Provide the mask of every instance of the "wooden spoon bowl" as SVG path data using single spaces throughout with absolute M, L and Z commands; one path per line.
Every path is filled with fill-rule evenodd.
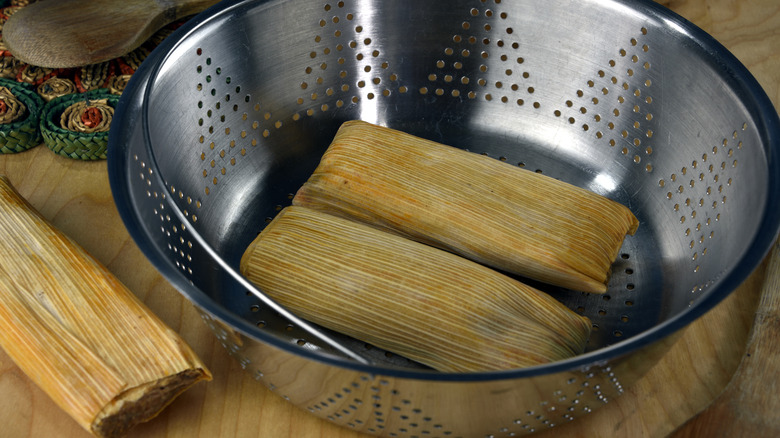
M 160 28 L 176 20 L 199 13 L 219 0 L 125 0 L 121 1 L 107 0 L 50 0 L 33 3 L 21 9 L 10 17 L 3 27 L 3 40 L 12 54 L 23 62 L 40 67 L 67 68 L 99 63 L 124 55 L 138 47 Z

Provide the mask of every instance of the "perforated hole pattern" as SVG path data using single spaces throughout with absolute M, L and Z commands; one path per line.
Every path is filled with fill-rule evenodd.
M 199 113 L 192 151 L 200 165 L 200 191 L 188 193 L 169 183 L 164 191 L 154 189 L 151 167 L 136 155 L 137 174 L 155 205 L 151 213 L 177 267 L 186 275 L 194 278 L 193 259 L 198 250 L 186 230 L 199 223 L 199 211 L 209 203 L 220 184 L 227 184 L 246 158 L 287 129 L 297 129 L 295 125 L 337 112 L 372 119 L 377 100 L 416 100 L 500 106 L 501 111 L 556 121 L 560 130 L 577 129 L 596 148 L 600 148 L 628 168 L 637 168 L 656 183 L 668 216 L 674 218 L 682 248 L 688 255 L 692 283 L 689 305 L 714 281 L 702 273 L 703 260 L 711 256 L 722 233 L 718 226 L 739 182 L 736 171 L 741 152 L 752 147 L 747 121 L 723 128 L 707 146 L 673 166 L 657 160 L 673 137 L 659 124 L 651 38 L 649 27 L 638 27 L 580 83 L 568 84 L 569 90 L 554 89 L 534 67 L 540 64 L 526 49 L 527 37 L 500 0 L 482 0 L 463 10 L 463 17 L 440 47 L 432 51 L 423 75 L 415 75 L 397 59 L 386 56 L 369 21 L 364 23 L 351 1 L 328 2 L 321 5 L 321 18 L 311 25 L 319 28 L 306 59 L 295 60 L 300 65 L 298 98 L 286 105 L 266 101 L 234 78 L 241 75 L 222 66 L 226 54 L 195 47 L 188 58 L 199 80 L 191 84 Z M 545 288 L 575 311 L 591 319 L 595 331 L 587 349 L 594 350 L 634 336 L 664 318 L 660 295 L 654 293 L 663 286 L 655 274 L 658 249 L 646 246 L 653 241 L 652 230 L 640 230 L 639 235 L 628 238 L 614 266 L 608 292 L 602 296 Z M 458 436 L 406 400 L 403 394 L 375 376 L 364 375 L 348 386 L 304 407 L 309 411 L 359 430 L 395 436 Z M 549 427 L 593 409 L 579 401 L 586 392 L 590 400 L 607 401 L 600 385 L 572 378 L 535 409 L 519 414 L 511 424 L 497 426 L 495 436 L 514 436 Z M 316 342 L 248 294 L 242 298 L 245 318 L 261 329 L 270 330 L 302 348 L 320 349 Z M 517 166 L 566 180 L 566 176 L 557 166 L 548 171 L 550 157 L 521 149 L 503 154 L 481 152 Z M 224 333 L 204 314 L 205 320 L 246 369 L 256 367 Z M 357 347 L 394 366 L 416 366 L 359 341 Z M 622 393 L 623 387 L 608 365 L 588 374 L 611 382 L 609 393 Z M 290 192 L 279 193 L 273 211 L 280 211 L 293 196 Z M 178 221 L 164 201 L 169 197 L 187 220 Z M 278 388 L 258 368 L 254 375 L 275 391 Z M 595 178 L 598 187 L 610 191 L 612 180 Z M 388 414 L 395 418 L 391 429 L 386 420 Z M 358 414 L 366 406 L 371 415 Z
M 440 50 L 438 59 L 431 60 L 426 82 L 421 86 L 405 80 L 374 45 L 369 33 L 345 1 L 323 5 L 323 18 L 316 23 L 322 33 L 313 38 L 309 61 L 300 73 L 301 94 L 292 113 L 276 114 L 264 108 L 264 104 L 243 91 L 212 57 L 199 48 L 194 53 L 194 65 L 202 80 L 194 85 L 203 97 L 197 104 L 204 112 L 197 125 L 204 131 L 197 138 L 204 182 L 202 193 L 186 195 L 171 187 L 171 193 L 186 201 L 185 215 L 196 221 L 201 202 L 207 202 L 212 189 L 253 149 L 286 124 L 362 101 L 387 98 L 393 93 L 424 96 L 430 94 L 459 101 L 481 99 L 497 105 L 528 106 L 531 110 L 555 117 L 563 124 L 576 125 L 590 134 L 593 142 L 615 150 L 616 159 L 625 159 L 628 165 L 642 166 L 645 172 L 654 173 L 652 161 L 658 128 L 653 115 L 652 80 L 646 78 L 653 65 L 643 57 L 653 49 L 644 40 L 649 30 L 638 28 L 635 36 L 627 39 L 592 77 L 573 91 L 571 97 L 560 102 L 543 102 L 534 99 L 540 86 L 534 83 L 534 73 L 524 68 L 528 54 L 521 48 L 522 32 L 512 27 L 509 14 L 501 9 L 501 2 L 482 2 L 481 7 L 466 10 L 459 30 Z M 744 147 L 737 134 L 748 126 L 743 124 L 677 171 L 658 179 L 659 189 L 665 190 L 671 208 L 679 217 L 681 235 L 686 241 L 692 262 L 708 255 L 708 242 L 717 237 L 712 225 L 721 219 L 718 207 L 728 200 L 727 192 L 734 182 L 730 172 L 737 164 L 736 156 Z M 630 252 L 624 252 L 616 264 L 609 295 L 581 300 L 572 308 L 592 319 L 598 331 L 606 318 L 619 321 L 608 325 L 615 341 L 634 334 L 621 329 L 631 318 L 640 301 L 636 278 L 642 264 L 630 259 Z M 182 254 L 183 244 L 176 236 L 176 229 L 164 226 L 170 217 L 160 214 L 163 233 L 172 233 L 171 250 L 179 254 L 183 267 L 188 257 Z M 608 311 L 601 304 L 614 296 L 625 304 L 622 312 Z M 242 127 L 232 126 L 225 120 L 234 120 L 232 113 L 240 114 Z M 350 71 L 341 68 L 349 58 L 360 66 Z M 500 59 L 500 68 L 487 65 L 488 58 Z M 518 166 L 528 168 L 529 163 L 519 160 Z M 268 323 L 260 318 L 256 323 L 262 327 Z M 698 273 L 700 264 L 696 263 L 691 271 Z M 601 339 L 597 346 L 612 343 Z M 503 29 L 496 38 L 494 29 Z M 507 156 L 495 157 L 507 162 Z M 322 34 L 329 36 L 325 45 Z M 252 307 L 255 315 L 259 307 Z

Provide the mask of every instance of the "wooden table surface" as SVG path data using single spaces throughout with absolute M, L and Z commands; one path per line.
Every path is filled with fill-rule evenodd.
M 108 184 L 105 162 L 80 162 L 57 156 L 43 146 L 20 154 L 0 156 L 0 174 L 6 174 L 24 197 L 57 227 L 72 237 L 103 263 L 169 325 L 180 333 L 213 371 L 214 381 L 199 384 L 182 395 L 157 418 L 134 429 L 129 436 L 153 438 L 192 437 L 225 438 L 231 437 L 292 438 L 318 437 L 357 438 L 362 435 L 321 420 L 291 405 L 254 380 L 230 357 L 203 323 L 194 309 L 153 268 L 130 238 L 115 209 Z M 763 264 L 742 287 L 712 311 L 686 329 L 685 334 L 653 369 L 624 395 L 586 417 L 535 436 L 589 437 L 606 436 L 638 438 L 665 436 L 709 404 L 725 386 L 741 359 L 756 304 L 764 268 Z M 737 56 L 757 78 L 777 108 L 780 100 L 780 0 L 670 0 L 662 3 L 709 32 Z M 9 438 L 36 437 L 80 438 L 90 436 L 65 414 L 19 370 L 4 352 L 0 351 L 0 436 Z

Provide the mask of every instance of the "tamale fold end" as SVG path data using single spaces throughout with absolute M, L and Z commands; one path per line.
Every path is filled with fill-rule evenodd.
M 212 379 L 208 369 L 198 368 L 187 370 L 123 392 L 102 411 L 95 420 L 92 427 L 93 434 L 100 437 L 111 438 L 124 436 L 129 430 L 138 424 L 148 421 L 154 418 L 177 397 L 199 381 Z
M 0 175 L 0 252 L 7 262 L 0 265 L 0 346 L 24 373 L 83 428 L 99 437 L 121 437 L 137 424 L 154 418 L 179 395 L 198 381 L 212 379 L 205 365 L 180 336 L 160 319 L 107 269 L 75 242 L 53 226 L 24 199 L 4 176 Z

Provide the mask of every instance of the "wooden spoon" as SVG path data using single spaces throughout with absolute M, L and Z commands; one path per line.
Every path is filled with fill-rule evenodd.
M 126 54 L 138 47 L 160 28 L 178 19 L 199 13 L 219 0 L 49 0 L 30 4 L 9 17 L 2 30 L 2 38 L 12 54 L 23 62 L 40 67 L 63 68 L 82 66 L 106 61 Z
M 780 243 L 776 243 L 773 249 L 768 263 L 766 276 L 754 322 L 743 359 L 731 380 L 723 392 L 709 407 L 687 422 L 671 434 L 671 438 L 708 437 L 780 437 Z

